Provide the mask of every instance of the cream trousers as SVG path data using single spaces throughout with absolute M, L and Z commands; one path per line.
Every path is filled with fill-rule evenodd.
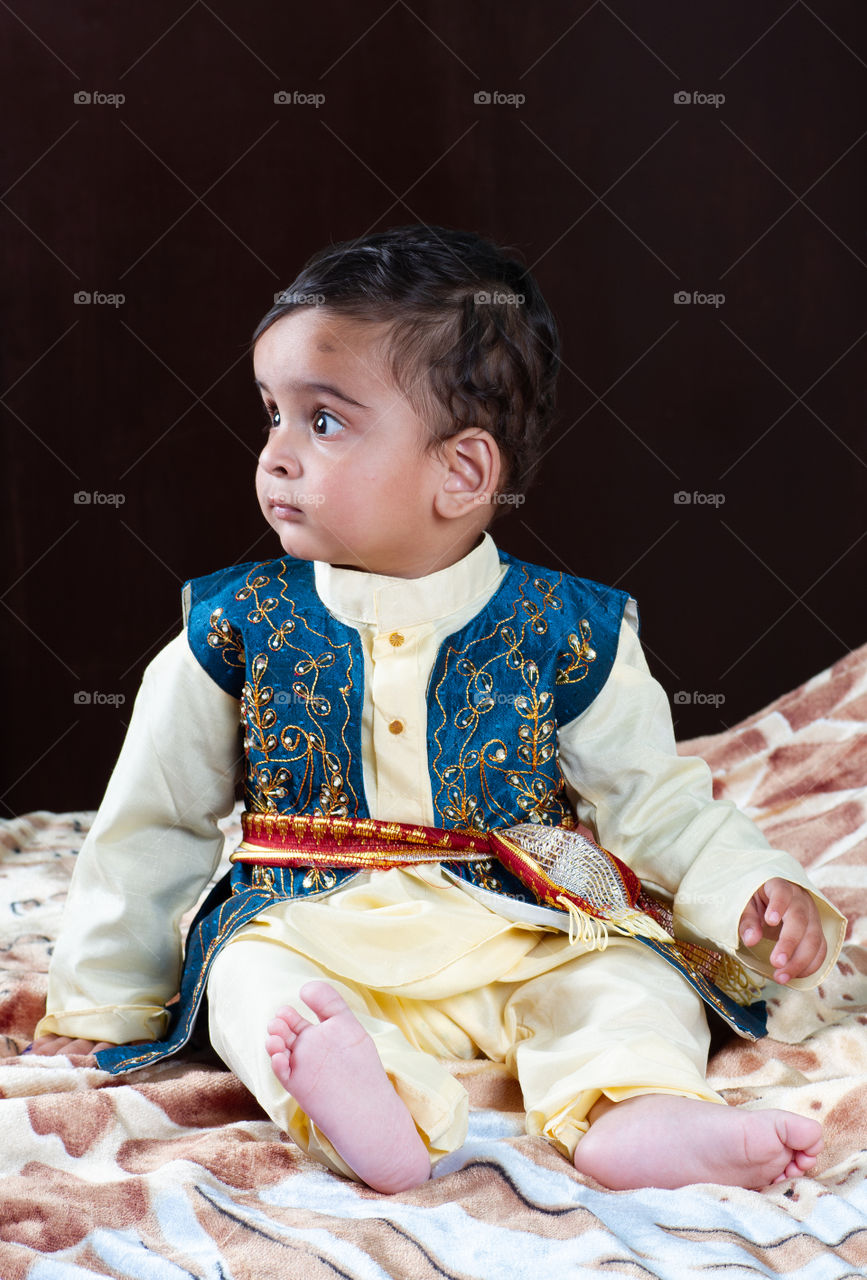
M 627 938 L 610 937 L 606 951 L 585 952 L 523 982 L 496 981 L 435 1000 L 407 998 L 365 987 L 338 975 L 252 926 L 245 926 L 218 952 L 208 982 L 210 1036 L 217 1053 L 252 1093 L 270 1118 L 308 1154 L 348 1178 L 356 1176 L 274 1075 L 265 1046 L 266 1026 L 282 1004 L 291 1004 L 315 1021 L 299 996 L 300 987 L 312 979 L 325 979 L 336 988 L 373 1039 L 389 1079 L 408 1108 L 434 1162 L 464 1143 L 468 1116 L 468 1093 L 437 1058 L 469 1059 L 480 1056 L 503 1063 L 517 1076 L 524 1096 L 527 1133 L 544 1137 L 569 1158 L 589 1124 L 585 1116 L 602 1094 L 615 1101 L 644 1093 L 667 1093 L 724 1103 L 704 1080 L 710 1036 L 701 1000 L 681 975 L 649 949 Z M 467 982 L 472 981 L 472 957 L 467 962 Z

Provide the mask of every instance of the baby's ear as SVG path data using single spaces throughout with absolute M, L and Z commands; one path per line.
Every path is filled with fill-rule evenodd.
M 468 428 L 440 442 L 437 450 L 443 467 L 443 481 L 434 501 L 438 515 L 447 518 L 464 517 L 480 506 L 486 507 L 486 514 L 490 514 L 490 505 L 496 491 L 502 467 L 499 448 L 490 433 L 482 429 Z

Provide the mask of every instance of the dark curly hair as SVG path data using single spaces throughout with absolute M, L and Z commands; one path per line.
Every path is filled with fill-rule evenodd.
M 542 439 L 553 418 L 560 346 L 555 320 L 529 270 L 502 248 L 472 232 L 412 224 L 329 246 L 313 255 L 256 327 L 250 349 L 269 326 L 311 300 L 330 311 L 364 321 L 389 324 L 384 352 L 393 381 L 438 439 L 445 439 L 468 427 L 483 428 L 496 440 L 504 464 L 499 493 L 523 494 L 540 456 Z

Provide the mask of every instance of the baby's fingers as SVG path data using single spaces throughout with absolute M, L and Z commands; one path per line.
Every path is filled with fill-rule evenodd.
M 772 928 L 780 924 L 786 916 L 793 901 L 793 894 L 795 887 L 789 882 L 778 877 L 774 877 L 766 882 L 763 887 L 763 891 L 766 898 L 766 905 L 763 912 L 763 920 Z
M 61 1053 L 66 1056 L 89 1056 L 94 1052 L 98 1046 L 92 1041 L 80 1038 L 78 1039 L 68 1039 L 65 1044 L 62 1044 L 55 1048 L 42 1049 L 42 1053 Z
M 75 1052 L 67 1047 L 75 1043 L 71 1037 L 50 1035 L 36 1040 L 27 1051 L 40 1056 L 52 1056 L 60 1053 Z
M 754 946 L 761 941 L 763 934 L 764 903 L 757 893 L 746 906 L 741 916 L 739 927 L 740 936 L 744 944 L 749 947 Z
M 89 1057 L 103 1050 L 115 1047 L 114 1043 L 105 1041 L 97 1042 L 81 1038 L 75 1038 L 56 1035 L 50 1035 L 38 1039 L 24 1052 L 42 1056 L 54 1056 L 60 1054 L 66 1056 Z M 144 1043 L 136 1040 L 135 1044 Z
M 811 896 L 804 891 L 792 886 L 791 901 L 785 912 L 778 940 L 771 953 L 770 959 L 776 970 L 775 979 L 780 982 L 814 972 L 827 953 L 827 949 L 817 909 Z
M 809 924 L 799 941 L 784 940 L 783 934 L 771 955 L 771 963 L 777 967 L 774 976 L 776 981 L 784 984 L 788 980 L 811 974 L 821 965 L 827 955 L 827 947 L 820 925 Z

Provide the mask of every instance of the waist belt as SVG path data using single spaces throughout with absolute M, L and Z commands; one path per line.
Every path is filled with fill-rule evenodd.
M 607 945 L 609 931 L 651 941 L 656 949 L 673 953 L 671 959 L 694 976 L 712 982 L 739 1005 L 749 1005 L 760 991 L 737 959 L 700 944 L 673 937 L 673 915 L 668 904 L 645 889 L 633 871 L 617 857 L 570 827 L 524 823 L 481 833 L 370 819 L 242 812 L 243 838 L 230 860 L 257 866 L 384 869 L 428 863 L 472 863 L 495 857 L 525 885 L 541 903 L 568 913 L 570 942 L 603 951 Z

